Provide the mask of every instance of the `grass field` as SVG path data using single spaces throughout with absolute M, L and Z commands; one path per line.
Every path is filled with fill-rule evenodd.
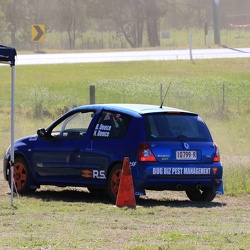
M 250 136 L 249 132 L 250 122 L 250 59 L 220 59 L 216 60 L 198 60 L 193 64 L 186 61 L 164 62 L 145 62 L 26 66 L 16 66 L 16 115 L 15 134 L 16 138 L 35 133 L 38 127 L 46 127 L 55 118 L 71 107 L 89 103 L 89 86 L 94 85 L 96 89 L 96 103 L 109 102 L 160 103 L 160 86 L 163 90 L 163 95 L 171 82 L 170 88 L 164 105 L 187 109 L 199 113 L 207 123 L 221 151 L 224 168 L 225 196 L 218 196 L 213 203 L 192 203 L 180 192 L 149 192 L 147 197 L 139 200 L 136 209 L 116 208 L 104 197 L 93 197 L 86 190 L 43 188 L 31 197 L 15 197 L 15 207 L 10 206 L 9 190 L 0 173 L 0 228 L 0 249 L 165 249 L 242 249 L 246 250 L 250 248 L 250 222 L 249 218 L 250 206 Z M 0 123 L 1 144 L 0 151 L 2 157 L 10 142 L 10 105 L 11 87 L 10 68 L 0 67 L 1 78 Z
M 35 250 L 48 249 L 68 250 L 75 249 L 130 249 L 137 250 L 152 249 L 158 250 L 177 249 L 197 250 L 201 249 L 208 250 L 228 249 L 233 250 L 237 249 L 248 250 L 250 246 L 250 223 L 249 214 L 250 208 L 249 197 L 241 197 L 219 196 L 211 203 L 202 203 L 190 202 L 182 192 L 149 192 L 147 196 L 137 202 L 137 209 L 118 208 L 110 203 L 108 198 L 102 197 L 94 197 L 85 190 L 73 189 L 62 189 L 50 187 L 43 188 L 30 197 L 14 197 L 14 207 L 10 207 L 10 200 L 6 186 L 0 185 L 0 196 L 1 200 L 0 207 L 0 224 L 1 228 L 0 249 L 4 250 L 29 249 Z

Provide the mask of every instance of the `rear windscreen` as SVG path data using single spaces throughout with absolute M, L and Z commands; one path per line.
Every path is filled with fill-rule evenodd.
M 182 114 L 176 114 L 163 113 L 159 114 L 150 114 L 144 115 L 144 120 L 146 128 L 147 140 L 155 140 L 184 141 L 204 141 L 208 142 L 212 141 L 210 133 L 207 127 L 203 121 L 200 117 L 196 115 Z

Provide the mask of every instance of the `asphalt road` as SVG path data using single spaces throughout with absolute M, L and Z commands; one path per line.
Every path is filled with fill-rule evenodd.
M 23 54 L 17 55 L 16 60 L 16 65 L 24 65 L 47 64 L 55 64 L 78 63 L 83 63 L 106 62 L 117 62 L 138 61 L 153 60 L 157 61 L 172 60 L 189 60 L 192 58 L 193 60 L 204 59 L 227 58 L 250 58 L 250 48 L 241 48 L 237 49 L 225 48 L 220 48 L 218 49 L 193 49 L 191 53 L 189 49 L 183 50 L 160 50 L 138 51 L 130 51 L 108 52 L 95 52 L 73 53 L 39 54 Z

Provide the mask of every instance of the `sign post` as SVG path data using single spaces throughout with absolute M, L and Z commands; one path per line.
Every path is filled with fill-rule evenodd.
M 216 45 L 220 45 L 221 44 L 220 37 L 220 24 L 219 7 L 219 1 L 221 0 L 213 0 L 213 15 L 214 31 L 214 42 Z

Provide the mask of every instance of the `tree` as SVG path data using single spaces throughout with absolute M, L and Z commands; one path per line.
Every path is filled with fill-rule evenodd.
M 120 0 L 89 0 L 88 3 L 89 9 L 92 16 L 99 19 L 107 18 L 112 20 L 119 31 L 121 31 L 131 47 L 141 47 L 142 45 L 144 26 L 145 21 L 146 21 L 149 46 L 159 46 L 160 44 L 158 34 L 158 22 L 160 14 L 157 4 L 163 2 L 162 0 L 126 0 L 128 1 Z
M 4 13 L 5 13 L 6 24 L 8 29 L 10 30 L 11 46 L 13 47 L 17 47 L 18 43 L 17 31 L 21 32 L 19 33 L 21 34 L 24 29 L 24 27 L 27 27 L 30 21 L 26 18 L 28 17 L 30 13 L 30 9 L 32 5 L 32 0 L 21 0 L 23 1 L 15 0 L 1 0 L 0 6 L 1 4 L 3 12 Z
M 2 10 L 2 8 L 0 5 L 0 27 L 1 25 L 0 34 L 0 44 L 1 44 L 5 43 L 4 39 L 6 35 L 7 29 L 9 25 L 10 24 L 7 24 L 5 16 Z
M 88 0 L 88 12 L 91 17 L 100 20 L 108 19 L 112 21 L 117 33 L 122 33 L 131 47 L 141 47 L 142 45 L 143 25 L 144 21 L 144 17 L 143 10 L 138 0 L 126 0 L 128 1 L 120 0 Z
M 57 9 L 56 11 L 57 19 L 61 25 L 59 26 L 61 27 L 65 27 L 65 31 L 66 30 L 68 35 L 69 49 L 75 49 L 75 45 L 77 28 L 79 28 L 79 22 L 82 8 L 83 4 L 82 1 L 78 0 L 57 0 Z
M 146 15 L 147 31 L 149 44 L 151 47 L 160 46 L 160 43 L 158 33 L 158 25 L 157 25 L 159 17 L 159 12 L 157 7 L 156 0 L 142 0 L 140 1 L 144 9 Z

